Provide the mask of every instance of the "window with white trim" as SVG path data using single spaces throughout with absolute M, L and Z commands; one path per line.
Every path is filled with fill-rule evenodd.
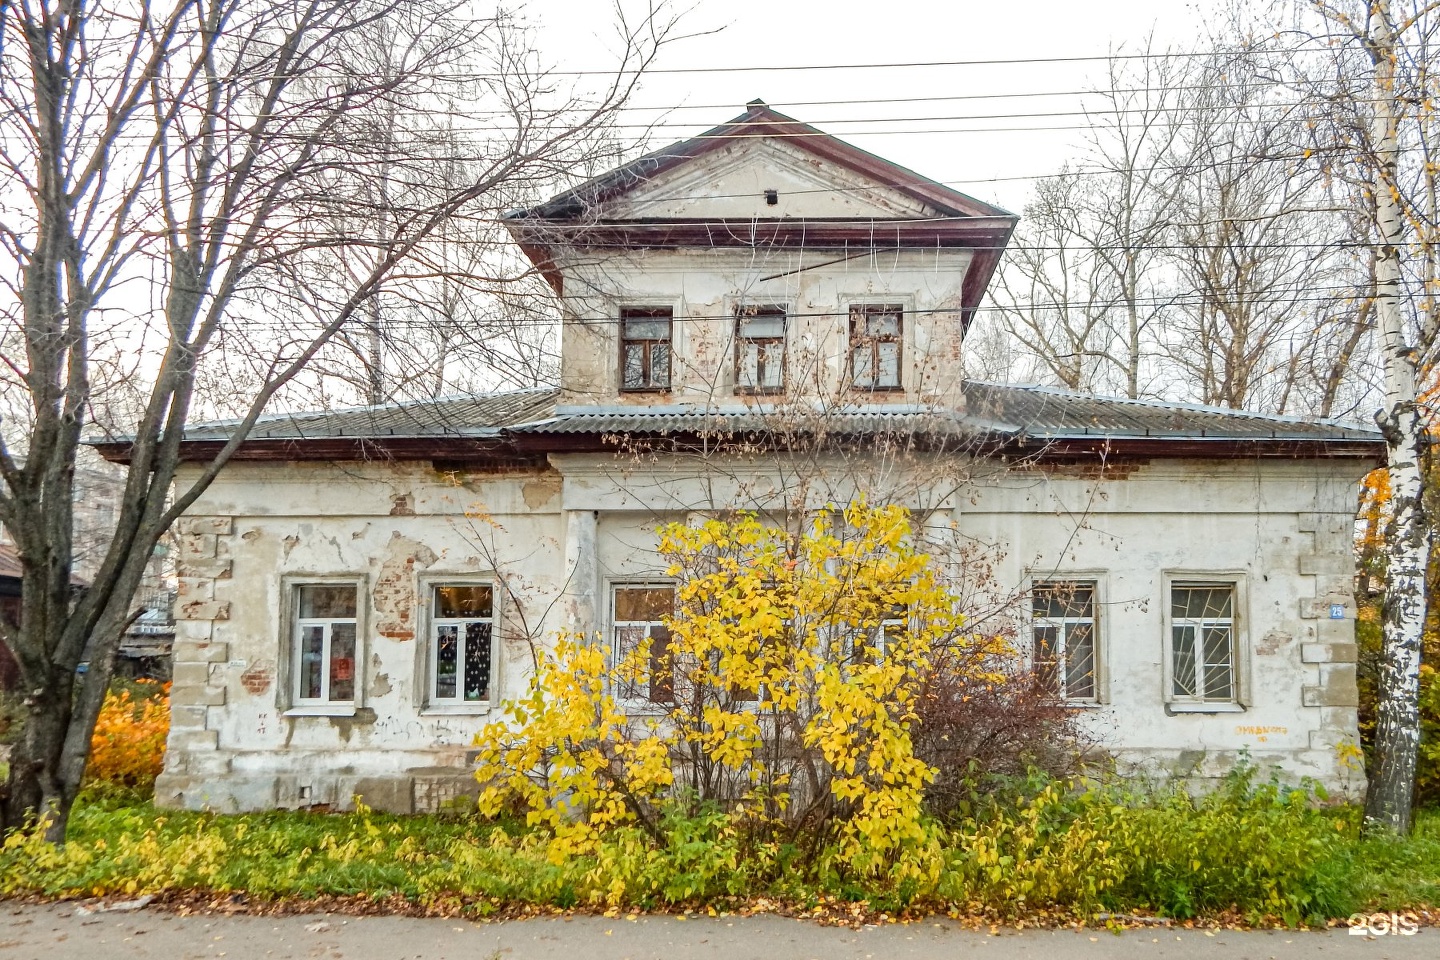
M 462 706 L 488 703 L 491 697 L 493 650 L 494 591 L 491 584 L 470 583 L 466 584 L 440 584 L 432 587 L 429 664 L 430 672 L 429 704 L 433 706 Z
M 295 605 L 293 648 L 294 703 L 298 706 L 353 704 L 356 698 L 358 607 L 359 587 L 354 583 L 313 583 L 296 585 L 294 589 Z
M 673 673 L 670 662 L 670 631 L 664 620 L 674 613 L 675 589 L 673 584 L 615 584 L 612 593 L 612 661 L 621 668 L 618 698 L 623 702 L 667 705 L 674 702 Z
M 1237 655 L 1238 651 L 1235 614 L 1237 586 L 1232 582 L 1176 581 L 1171 584 L 1170 648 L 1171 666 L 1171 697 L 1174 701 L 1204 703 L 1238 703 Z
M 895 644 L 901 640 L 909 626 L 909 611 L 904 605 L 897 605 L 888 609 L 878 625 L 852 634 L 849 643 L 848 657 L 854 663 L 878 662 L 886 657 Z
M 1032 589 L 1032 660 L 1038 679 L 1046 688 L 1065 700 L 1075 702 L 1094 702 L 1098 701 L 1096 605 L 1097 582 L 1093 580 L 1057 580 L 1036 582 Z

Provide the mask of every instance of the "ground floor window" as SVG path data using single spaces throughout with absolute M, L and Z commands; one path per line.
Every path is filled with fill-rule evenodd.
M 621 667 L 618 697 L 623 701 L 659 704 L 674 703 L 673 674 L 670 663 L 670 631 L 663 620 L 674 613 L 675 591 L 673 584 L 618 584 L 613 587 L 612 606 L 612 654 L 615 663 Z
M 1235 583 L 1195 582 L 1174 582 L 1171 586 L 1171 614 L 1170 657 L 1172 681 L 1171 695 L 1174 700 L 1210 703 L 1237 702 L 1236 587 Z
M 353 583 L 339 584 L 298 584 L 295 589 L 296 600 L 294 646 L 295 704 L 306 705 L 354 703 L 356 695 L 358 585 Z
M 1032 659 L 1038 678 L 1045 687 L 1067 701 L 1094 703 L 1097 699 L 1096 581 L 1091 580 L 1054 580 L 1034 583 L 1032 594 Z
M 493 652 L 493 587 L 489 584 L 447 584 L 433 586 L 430 635 L 430 667 L 431 683 L 429 698 L 431 705 L 460 705 L 484 703 L 490 700 Z

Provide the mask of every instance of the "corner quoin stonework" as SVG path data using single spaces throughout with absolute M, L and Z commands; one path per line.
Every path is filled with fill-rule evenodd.
M 1354 568 L 1352 559 L 1354 518 L 1341 514 L 1299 514 L 1298 530 L 1313 537 L 1312 551 L 1299 557 L 1299 573 L 1314 580 L 1313 598 L 1301 598 L 1299 615 L 1305 626 L 1300 659 L 1317 682 L 1303 686 L 1303 704 L 1320 712 L 1320 721 L 1310 732 L 1311 749 L 1338 751 L 1356 747 L 1354 736 L 1359 699 L 1356 668 L 1358 650 L 1355 638 Z M 1343 612 L 1343 619 L 1331 618 L 1331 609 L 1337 605 Z M 1363 785 L 1363 770 L 1356 769 L 1353 776 Z
M 230 579 L 233 568 L 228 544 L 234 528 L 231 517 L 197 516 L 180 518 L 175 527 L 178 547 L 178 584 L 170 728 L 164 769 L 156 783 L 156 803 L 162 806 L 179 806 L 185 790 L 193 783 L 230 773 L 231 760 L 219 752 L 216 725 L 211 723 L 211 711 L 226 704 L 223 669 L 228 657 L 228 643 L 213 640 L 215 622 L 229 619 L 230 603 L 216 599 L 216 581 Z

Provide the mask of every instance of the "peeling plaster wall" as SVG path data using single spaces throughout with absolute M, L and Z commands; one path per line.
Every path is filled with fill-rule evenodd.
M 521 597 L 499 607 L 494 685 L 502 697 L 522 691 L 530 653 L 519 629 L 522 614 L 541 643 L 564 629 L 602 630 L 614 581 L 661 578 L 654 526 L 717 503 L 774 506 L 785 491 L 776 461 L 759 457 L 712 463 L 707 477 L 693 459 L 665 456 L 639 463 L 602 455 L 555 455 L 551 471 L 468 477 L 460 485 L 420 464 L 232 464 L 179 527 L 181 597 L 169 753 L 156 795 L 160 804 L 233 810 L 324 804 L 347 807 L 356 795 L 385 810 L 423 810 L 473 791 L 466 754 L 486 715 L 425 710 L 426 584 L 438 578 L 491 577 L 497 565 Z M 1000 586 L 1016 588 L 1032 576 L 1097 575 L 1101 580 L 1102 704 L 1085 712 L 1093 733 L 1125 766 L 1218 777 L 1246 751 L 1254 761 L 1352 793 L 1363 780 L 1342 767 L 1337 746 L 1356 736 L 1350 517 L 1360 468 L 1343 462 L 1156 462 L 1133 466 L 1109 479 L 1053 472 L 982 472 L 956 496 L 907 498 L 974 541 L 995 545 Z M 1176 714 L 1166 708 L 1163 683 L 1165 572 L 1235 573 L 1244 579 L 1242 670 L 1248 675 L 1247 708 L 1235 713 Z M 297 579 L 351 577 L 363 581 L 358 708 L 337 716 L 287 715 L 290 644 L 284 585 Z M 854 474 L 814 488 L 812 507 L 849 495 Z M 1340 604 L 1346 619 L 1330 619 L 1330 604 Z M 394 514 L 397 496 L 411 509 Z
M 421 464 L 231 465 L 181 524 L 181 583 L 172 735 L 156 799 L 163 804 L 232 810 L 324 804 L 348 807 L 356 793 L 385 809 L 409 810 L 473 791 L 465 756 L 486 714 L 425 709 L 427 583 L 447 579 L 494 579 L 496 558 L 519 598 L 498 598 L 492 689 L 505 697 L 523 688 L 528 652 L 521 630 L 522 616 L 548 633 L 547 604 L 560 587 L 562 536 L 558 476 L 537 472 L 452 479 Z M 356 708 L 345 715 L 313 716 L 289 707 L 290 625 L 285 601 L 287 584 L 316 578 L 351 578 L 362 582 Z
M 734 391 L 735 311 L 738 304 L 784 306 L 791 315 L 787 324 L 786 399 L 817 398 L 848 402 L 936 404 L 958 409 L 963 403 L 960 388 L 962 326 L 958 310 L 969 251 L 950 249 L 882 253 L 820 266 L 845 254 L 832 250 L 705 250 L 637 251 L 596 264 L 577 252 L 567 266 L 567 316 L 562 333 L 562 402 L 570 405 L 656 403 L 655 395 L 619 393 L 618 311 L 625 306 L 663 306 L 674 310 L 672 390 L 661 403 L 737 403 L 751 399 Z M 851 304 L 899 304 L 905 309 L 902 362 L 903 393 L 856 394 L 848 389 L 848 311 Z M 589 290 L 625 290 L 623 298 L 589 294 Z
M 1042 474 L 1007 477 L 981 490 L 956 515 L 964 535 L 1007 547 L 999 572 L 1006 581 L 1097 575 L 1101 583 L 1102 705 L 1087 712 L 1088 727 L 1127 769 L 1208 777 L 1222 776 L 1245 753 L 1262 769 L 1278 765 L 1288 778 L 1315 777 L 1332 790 L 1353 795 L 1363 789 L 1364 773 L 1342 761 L 1340 744 L 1357 745 L 1352 530 L 1360 467 L 1340 462 L 1151 462 L 1122 479 L 1099 481 Z M 1167 710 L 1164 674 L 1167 573 L 1178 579 L 1233 573 L 1242 582 L 1240 670 L 1248 691 L 1243 712 L 1184 713 Z M 1331 619 L 1330 604 L 1342 604 L 1344 619 Z

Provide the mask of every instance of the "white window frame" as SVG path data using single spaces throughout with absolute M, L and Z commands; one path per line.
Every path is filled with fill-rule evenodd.
M 1097 706 L 1105 701 L 1103 677 L 1103 653 L 1105 646 L 1102 637 L 1102 577 L 1093 573 L 1049 573 L 1032 578 L 1029 586 L 1030 608 L 1028 618 L 1030 622 L 1030 658 L 1033 666 L 1035 659 L 1035 627 L 1048 626 L 1056 629 L 1057 644 L 1052 652 L 1056 659 L 1057 675 L 1057 695 L 1064 704 L 1075 706 Z M 1091 617 L 1042 617 L 1034 614 L 1033 599 L 1036 590 L 1052 584 L 1082 584 L 1091 586 Z M 1089 625 L 1093 649 L 1091 670 L 1093 695 L 1089 697 L 1073 697 L 1069 695 L 1069 635 L 1072 627 Z
M 611 665 L 618 668 L 622 661 L 619 632 L 622 627 L 653 626 L 661 621 L 644 621 L 618 620 L 616 613 L 617 609 L 616 596 L 618 591 L 627 589 L 642 590 L 669 589 L 672 593 L 672 612 L 674 599 L 678 592 L 679 585 L 674 580 L 617 580 L 609 583 L 607 593 L 609 605 L 608 629 L 608 640 Z M 657 713 L 668 713 L 673 703 L 654 701 L 647 695 L 629 696 L 620 688 L 615 690 L 615 701 L 630 714 Z M 651 639 L 647 631 L 647 640 Z
M 427 617 L 422 673 L 423 679 L 422 702 L 425 713 L 446 714 L 482 714 L 488 712 L 495 701 L 500 672 L 498 643 L 501 593 L 493 577 L 464 575 L 427 577 L 422 581 Z M 464 625 L 475 622 L 488 622 L 490 626 L 490 668 L 485 699 L 474 701 L 463 700 Z M 436 601 L 436 589 L 446 587 L 475 587 L 488 586 L 491 591 L 491 609 L 489 618 L 472 617 L 444 618 L 439 616 Z M 439 627 L 456 625 L 458 642 L 456 697 L 442 699 L 435 694 L 438 677 Z
M 1177 570 L 1164 572 L 1162 601 L 1163 621 L 1163 695 L 1168 710 L 1173 713 L 1213 713 L 1244 712 L 1249 702 L 1248 594 L 1244 572 L 1234 571 L 1193 571 Z M 1173 601 L 1175 589 L 1191 586 L 1203 588 L 1228 587 L 1232 590 L 1232 607 L 1228 625 L 1231 633 L 1231 698 L 1223 700 L 1179 695 L 1175 693 L 1175 662 Z M 1202 641 L 1197 648 L 1197 656 L 1203 648 Z
M 283 684 L 279 686 L 286 715 L 352 716 L 364 703 L 365 676 L 366 586 L 363 576 L 342 576 L 287 577 L 281 584 L 285 599 L 284 635 L 288 638 L 288 656 L 284 659 L 286 673 Z M 355 624 L 355 651 L 353 669 L 354 697 L 349 700 L 335 701 L 328 699 L 330 680 L 328 668 L 322 675 L 321 698 L 301 697 L 303 643 L 302 634 L 305 626 L 324 626 L 322 659 L 328 664 L 330 657 L 332 625 L 341 622 Z M 301 589 L 313 586 L 349 586 L 356 592 L 356 609 L 354 618 L 300 618 Z

